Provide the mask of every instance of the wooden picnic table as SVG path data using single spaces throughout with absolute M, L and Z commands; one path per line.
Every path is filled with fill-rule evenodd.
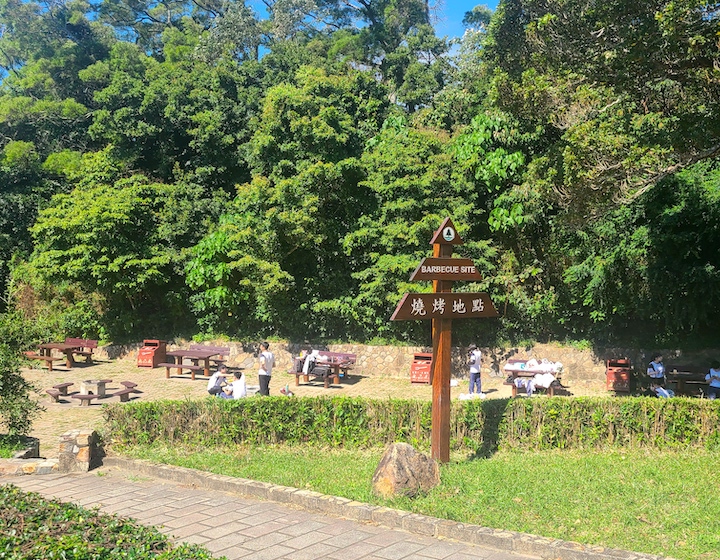
M 670 370 L 666 369 L 665 376 L 668 382 L 675 383 L 675 393 L 678 395 L 691 395 L 696 394 L 699 390 L 702 394 L 706 394 L 709 384 L 704 377 L 707 374 L 696 371 L 689 371 L 685 368 L 681 369 L 675 367 Z M 688 385 L 695 386 L 696 390 L 692 391 Z
M 77 345 L 60 342 L 54 343 L 43 343 L 39 345 L 39 354 L 42 356 L 51 356 L 53 350 L 57 350 L 65 355 L 66 367 L 70 369 L 75 365 L 74 357 L 73 356 L 74 352 L 80 348 Z
M 178 375 L 182 374 L 183 364 L 183 360 L 186 359 L 192 360 L 193 364 L 197 364 L 202 361 L 203 363 L 203 372 L 206 377 L 210 377 L 210 358 L 219 354 L 219 352 L 215 349 L 203 350 L 193 348 L 195 349 L 180 349 L 168 351 L 166 352 L 166 356 L 172 359 L 178 370 Z M 192 371 L 192 377 L 194 380 L 194 371 Z M 186 364 L 185 369 L 189 369 Z

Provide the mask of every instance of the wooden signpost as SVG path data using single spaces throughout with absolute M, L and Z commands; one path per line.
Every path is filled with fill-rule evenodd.
M 410 280 L 433 280 L 433 293 L 407 293 L 401 300 L 390 320 L 432 320 L 433 361 L 432 384 L 432 409 L 431 456 L 441 462 L 449 462 L 450 418 L 450 382 L 452 319 L 498 317 L 497 312 L 487 293 L 452 293 L 452 282 L 482 280 L 471 259 L 452 258 L 453 245 L 463 244 L 450 218 L 446 218 L 431 240 L 433 247 L 433 257 L 424 259 L 412 275 Z

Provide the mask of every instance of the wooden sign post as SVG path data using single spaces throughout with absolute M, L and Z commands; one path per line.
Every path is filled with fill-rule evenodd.
M 450 218 L 446 218 L 431 240 L 433 247 L 433 258 L 424 258 L 409 280 L 433 280 L 433 293 L 405 293 L 390 320 L 431 320 L 433 349 L 431 456 L 441 462 L 449 462 L 450 418 L 450 388 L 452 320 L 458 318 L 494 317 L 499 316 L 487 293 L 452 293 L 453 281 L 481 280 L 482 276 L 477 271 L 471 260 L 452 258 L 453 246 L 463 243 Z

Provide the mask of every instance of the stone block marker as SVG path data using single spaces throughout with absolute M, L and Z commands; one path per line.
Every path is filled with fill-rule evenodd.
M 60 443 L 58 459 L 59 471 L 64 473 L 75 472 L 86 472 L 95 467 L 101 465 L 101 450 L 97 443 L 99 439 L 97 434 L 94 430 L 86 429 L 76 429 L 64 433 L 60 438 Z
M 438 463 L 429 456 L 419 453 L 410 445 L 406 443 L 396 443 L 389 446 L 385 452 L 372 478 L 373 492 L 380 497 L 387 498 L 398 494 L 413 497 L 422 492 L 427 492 L 440 483 L 440 475 Z

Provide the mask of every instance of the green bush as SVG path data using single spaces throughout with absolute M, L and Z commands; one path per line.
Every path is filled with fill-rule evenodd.
M 30 394 L 34 389 L 33 385 L 27 382 L 19 372 L 19 355 L 5 344 L 0 342 L 0 425 L 5 427 L 9 435 L 25 435 L 29 433 L 33 421 L 43 409 L 35 400 L 31 399 Z
M 35 493 L 26 493 L 11 485 L 0 486 L 0 557 L 9 560 L 32 560 L 40 558 L 60 558 L 70 560 L 144 560 L 148 559 L 167 560 L 212 560 L 212 556 L 206 549 L 195 545 L 172 546 L 167 537 L 154 528 L 145 527 L 125 518 L 100 513 L 96 510 L 88 510 L 79 506 L 54 500 L 47 500 Z
M 122 444 L 163 442 L 205 445 L 300 443 L 352 447 L 381 446 L 393 441 L 404 441 L 421 448 L 428 448 L 431 431 L 431 404 L 425 401 L 379 400 L 340 397 L 298 398 L 273 397 L 227 400 L 210 398 L 197 401 L 162 401 L 116 404 L 105 407 L 106 440 Z M 456 450 L 487 454 L 499 448 L 522 449 L 633 447 L 670 448 L 697 447 L 717 448 L 720 444 L 720 402 L 695 399 L 661 399 L 646 397 L 550 398 L 549 397 L 453 402 L 451 412 L 451 447 Z
M 12 435 L 0 434 L 0 458 L 11 458 L 16 453 L 22 450 L 26 447 L 26 438 L 18 435 Z

